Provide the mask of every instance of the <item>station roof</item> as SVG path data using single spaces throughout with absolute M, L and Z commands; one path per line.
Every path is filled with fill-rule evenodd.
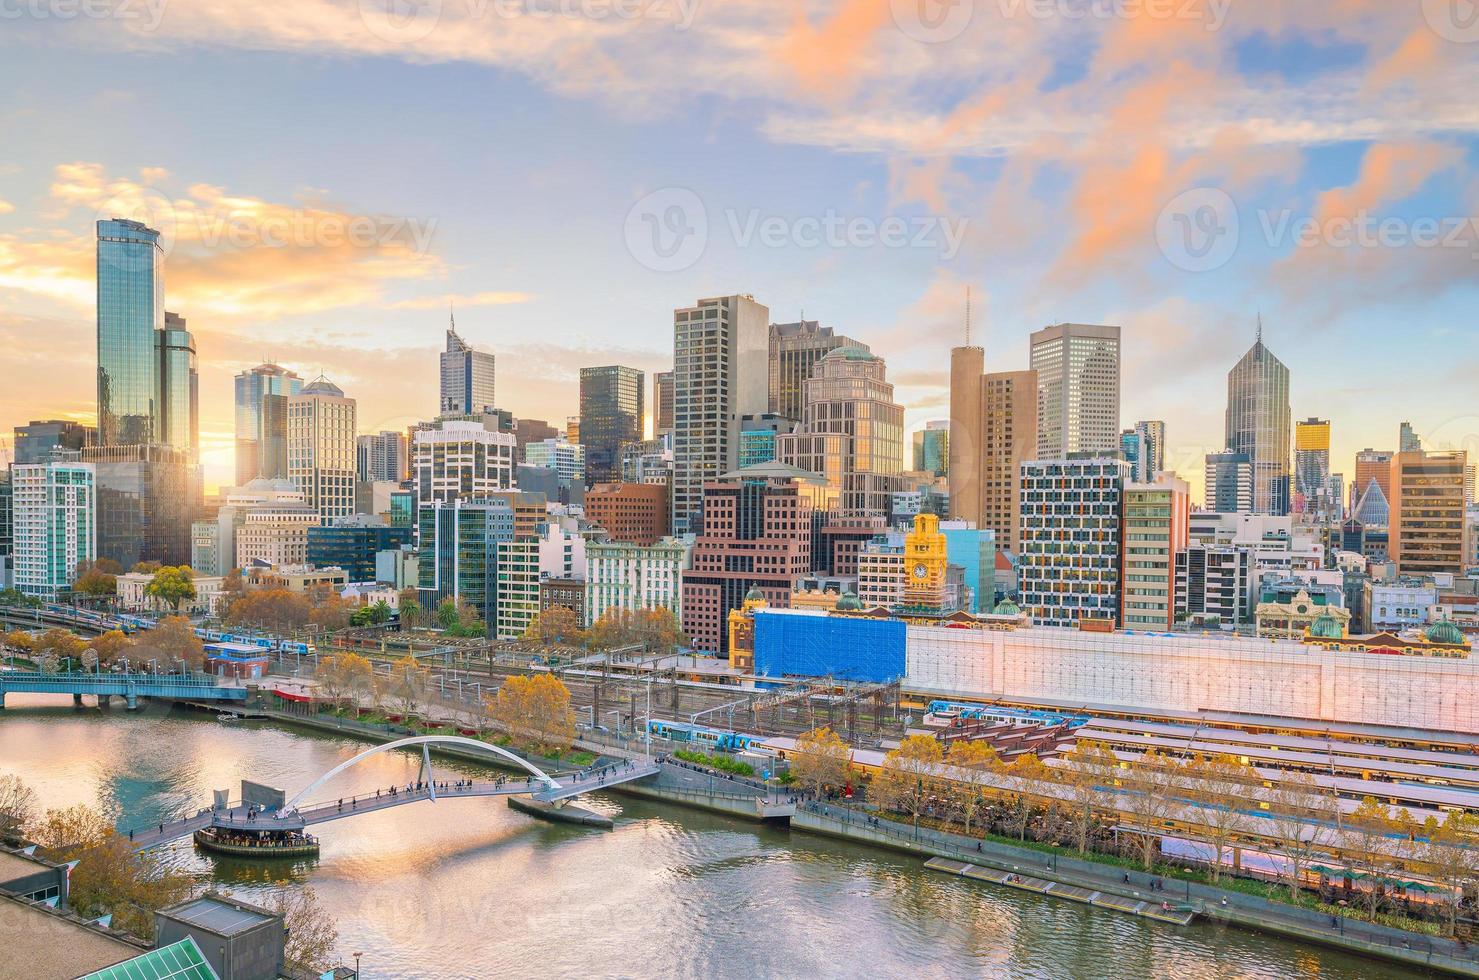
M 187 937 L 175 943 L 150 951 L 134 958 L 86 975 L 78 980 L 219 980 L 219 976 L 206 960 L 192 937 Z

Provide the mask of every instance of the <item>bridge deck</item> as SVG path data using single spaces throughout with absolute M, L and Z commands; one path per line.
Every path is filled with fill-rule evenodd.
M 349 817 L 433 799 L 527 795 L 544 802 L 555 802 L 622 783 L 657 775 L 661 769 L 655 762 L 636 760 L 630 766 L 618 765 L 556 777 L 556 788 L 550 789 L 536 778 L 508 777 L 499 780 L 469 781 L 460 786 L 454 781 L 437 781 L 436 785 L 415 789 L 404 786 L 303 806 L 296 812 L 279 817 L 269 812 L 259 812 L 250 818 L 245 806 L 196 814 L 170 823 L 135 829 L 130 835 L 135 850 L 145 850 L 191 835 L 197 830 L 213 825 L 225 828 L 300 832 L 307 827 Z
M 248 694 L 245 686 L 222 684 L 209 675 L 193 674 L 188 676 L 144 673 L 77 673 L 49 674 L 37 672 L 0 670 L 0 695 L 7 693 L 37 693 L 160 698 L 186 700 L 245 700 Z

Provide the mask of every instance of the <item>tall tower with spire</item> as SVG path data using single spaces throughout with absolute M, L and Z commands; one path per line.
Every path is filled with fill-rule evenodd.
M 446 350 L 440 354 L 440 398 L 439 415 L 472 415 L 493 409 L 495 405 L 495 355 L 475 350 L 456 332 L 455 313 L 449 303 L 449 324 L 446 334 Z
M 1229 451 L 1246 455 L 1251 465 L 1253 481 L 1253 509 L 1254 513 L 1281 516 L 1290 512 L 1292 418 L 1290 404 L 1290 371 L 1264 344 L 1261 313 L 1257 320 L 1255 343 L 1228 374 L 1228 396 L 1226 414 L 1226 446 Z

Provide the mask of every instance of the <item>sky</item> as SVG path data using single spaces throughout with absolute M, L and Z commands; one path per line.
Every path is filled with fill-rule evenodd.
M 164 231 L 166 307 L 186 318 L 199 347 L 202 457 L 209 486 L 231 480 L 232 376 L 265 359 L 333 380 L 358 401 L 360 431 L 400 428 L 437 410 L 437 363 L 451 304 L 463 337 L 497 355 L 498 404 L 519 416 L 559 420 L 577 411 L 578 368 L 619 362 L 651 372 L 671 367 L 672 310 L 708 296 L 750 293 L 779 321 L 814 318 L 882 354 L 911 429 L 947 414 L 949 348 L 965 340 L 965 291 L 989 371 L 1026 368 L 1030 331 L 1063 320 L 1123 327 L 1123 422 L 1166 420 L 1169 463 L 1199 487 L 1202 455 L 1222 448 L 1226 376 L 1263 320 L 1265 343 L 1291 368 L 1293 416 L 1333 419 L 1333 469 L 1350 474 L 1357 449 L 1393 447 L 1405 419 L 1434 447 L 1479 450 L 1479 98 L 1479 15 L 1455 0 L 831 0 L 293 0 L 0 0 L 0 432 L 34 418 L 92 418 L 95 408 L 94 221 L 117 214 L 147 221 Z

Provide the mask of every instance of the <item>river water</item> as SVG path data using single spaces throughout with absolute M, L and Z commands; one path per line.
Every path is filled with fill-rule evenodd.
M 1394 967 L 1252 933 L 1206 925 L 1178 928 L 933 873 L 908 856 L 622 797 L 596 796 L 587 805 L 616 817 L 614 831 L 551 825 L 512 811 L 499 798 L 420 803 L 318 827 L 323 853 L 313 862 L 253 864 L 205 857 L 184 840 L 160 852 L 167 865 L 252 900 L 306 881 L 336 917 L 345 962 L 359 950 L 366 978 L 477 977 L 781 977 L 1224 978 L 1377 978 L 1413 976 Z M 72 706 L 70 700 L 12 694 L 0 719 L 0 771 L 18 774 L 36 789 L 44 808 L 93 803 L 118 816 L 120 826 L 143 826 L 208 805 L 212 788 L 231 788 L 233 800 L 244 776 L 294 791 L 367 746 L 361 741 L 255 723 L 222 724 L 205 715 L 152 706 L 139 713 Z M 385 752 L 342 774 L 320 794 L 325 800 L 415 779 L 420 755 Z M 475 764 L 439 761 L 446 778 L 487 773 Z

